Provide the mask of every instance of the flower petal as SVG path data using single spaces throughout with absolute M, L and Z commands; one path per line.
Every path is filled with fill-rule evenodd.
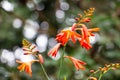
M 58 50 L 61 44 L 62 43 L 60 43 L 56 44 L 49 52 L 48 54 L 50 57 L 50 55 L 54 57 L 56 57 Z
M 77 70 L 81 70 L 79 69 L 83 70 L 86 68 L 82 65 L 86 65 L 86 63 L 73 57 L 69 56 L 64 56 L 64 58 L 69 58 L 73 63 L 76 69 Z

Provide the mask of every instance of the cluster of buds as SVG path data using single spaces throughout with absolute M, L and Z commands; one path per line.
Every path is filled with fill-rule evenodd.
M 59 32 L 61 33 L 58 33 L 56 37 L 56 41 L 59 43 L 57 44 L 52 48 L 48 54 L 49 56 L 56 57 L 58 51 L 60 47 L 61 46 L 65 46 L 70 39 L 74 44 L 75 44 L 77 40 L 79 41 L 80 45 L 84 48 L 88 50 L 93 47 L 92 46 L 90 43 L 90 39 L 88 39 L 92 36 L 96 36 L 92 33 L 100 30 L 98 29 L 100 28 L 96 28 L 88 29 L 87 26 L 83 23 L 88 22 L 90 22 L 91 18 L 89 18 L 93 15 L 94 9 L 95 8 L 91 8 L 86 11 L 84 11 L 84 15 L 79 14 L 78 16 L 79 17 L 74 19 L 78 21 L 72 25 L 72 26 L 67 29 L 64 29 Z M 67 57 L 64 58 L 68 58 L 74 62 L 76 61 L 76 59 L 71 58 L 71 56 Z M 79 69 L 75 68 L 78 70 L 83 68 L 81 67 L 79 67 Z M 81 34 L 77 32 L 78 31 L 82 32 L 81 33 Z M 82 65 L 84 64 L 80 63 L 78 64 Z M 73 61 L 74 59 L 75 61 Z M 76 65 L 75 66 L 76 68 Z
M 95 9 L 96 8 L 91 8 L 86 11 L 84 11 L 84 15 L 80 14 L 78 14 L 78 18 L 75 18 L 75 20 L 79 23 L 90 22 L 91 20 L 90 16 L 91 17 L 92 16 Z
M 99 70 L 104 73 L 105 73 L 111 69 L 114 70 L 120 68 L 120 63 L 115 63 L 111 64 L 108 65 L 106 63 L 105 65 L 102 69 L 100 66 Z
M 36 62 L 40 62 L 38 63 L 43 64 L 44 60 L 43 62 L 43 58 L 41 54 L 40 55 L 38 50 L 36 50 L 36 45 L 31 44 L 30 42 L 25 39 L 23 39 L 22 44 L 23 44 L 23 48 L 22 48 L 24 52 L 24 55 L 32 55 L 36 57 L 37 59 L 36 60 L 32 60 L 27 62 L 23 62 L 18 60 L 15 61 L 20 64 L 21 64 L 21 65 L 17 67 L 20 72 L 25 70 L 25 72 L 29 74 L 31 77 L 32 75 L 32 71 L 31 67 L 32 63 Z
M 95 71 L 96 70 L 91 70 L 89 71 L 93 74 L 95 74 L 99 72 L 103 74 L 104 74 L 110 70 L 115 70 L 119 68 L 120 68 L 120 63 L 111 63 L 113 64 L 109 64 L 107 65 L 106 63 L 104 67 L 99 67 L 99 69 Z M 92 78 L 90 75 L 89 80 L 97 80 L 97 78 L 92 76 Z

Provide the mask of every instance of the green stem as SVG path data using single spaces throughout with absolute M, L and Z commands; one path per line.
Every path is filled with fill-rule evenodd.
M 46 76 L 47 80 L 50 80 L 42 64 L 41 65 L 42 69 L 45 76 Z
M 61 56 L 60 65 L 59 71 L 58 80 L 60 80 L 61 71 L 63 63 L 64 55 L 65 50 L 66 46 L 64 46 L 63 51 Z
M 64 80 L 66 80 L 66 76 L 64 76 Z
M 101 80 L 103 73 L 101 73 L 98 79 L 99 80 Z
M 88 80 L 89 80 L 91 76 L 92 76 L 98 72 L 99 72 L 99 68 L 98 70 L 92 73 L 87 79 Z

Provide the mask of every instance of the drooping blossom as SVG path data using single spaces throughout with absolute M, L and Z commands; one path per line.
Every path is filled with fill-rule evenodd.
M 82 47 L 88 50 L 91 48 L 92 48 L 92 46 L 84 40 L 81 45 Z M 81 38 L 78 38 L 78 40 L 81 44 Z
M 32 76 L 32 71 L 31 67 L 32 63 L 37 61 L 38 63 L 38 60 L 33 60 L 29 62 L 24 62 L 17 60 L 15 61 L 20 64 L 22 64 L 17 67 L 17 68 L 21 73 L 21 71 L 25 71 L 27 73 L 31 76 Z
M 68 40 L 72 40 L 73 43 L 76 43 L 76 37 L 81 37 L 79 36 L 81 35 L 74 31 L 74 30 L 76 26 L 76 24 L 73 24 L 73 26 L 67 29 L 62 30 L 56 37 L 56 40 L 64 46 L 68 41 Z
M 48 53 L 49 57 L 51 54 L 51 56 L 56 57 L 58 50 L 61 44 L 62 43 L 57 43 Z
M 93 36 L 95 35 L 91 32 L 99 31 L 99 28 L 86 29 L 88 28 L 83 24 L 81 24 L 79 25 L 83 27 L 81 28 L 80 29 L 82 34 L 80 35 L 82 35 L 81 44 L 82 45 L 84 41 L 84 40 L 88 43 L 90 43 L 89 37 L 92 36 Z
M 76 69 L 77 70 L 81 70 L 79 69 L 84 70 L 85 69 L 84 65 L 86 65 L 86 63 L 73 57 L 69 56 L 64 56 L 64 58 L 69 58 L 73 63 Z
M 78 25 L 83 27 L 81 28 L 76 28 L 76 30 L 80 30 L 81 32 L 81 37 L 77 37 L 77 38 L 80 43 L 80 45 L 88 50 L 91 48 L 93 47 L 90 45 L 90 38 L 89 40 L 90 36 L 95 36 L 94 33 L 91 32 L 99 31 L 99 28 L 86 29 L 88 28 L 83 24 L 80 24 Z

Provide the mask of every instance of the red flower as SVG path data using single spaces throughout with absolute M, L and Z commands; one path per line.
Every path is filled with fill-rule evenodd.
M 55 45 L 54 48 L 53 48 L 49 51 L 48 55 L 50 55 L 54 57 L 56 57 L 58 50 L 61 44 L 62 43 L 59 43 Z
M 80 35 L 74 31 L 74 30 L 76 26 L 76 24 L 72 24 L 74 25 L 68 29 L 65 29 L 63 30 L 57 35 L 56 40 L 63 45 L 65 45 L 68 41 L 69 39 L 73 40 L 71 41 L 75 43 L 76 41 L 76 37 L 80 37 Z
M 38 62 L 38 60 L 33 60 L 29 62 L 22 62 L 18 60 L 15 61 L 20 64 L 22 64 L 16 68 L 20 71 L 20 72 L 25 70 L 26 74 L 27 72 L 31 77 L 32 75 L 31 64 L 36 61 Z
M 73 63 L 76 69 L 77 70 L 81 70 L 79 69 L 84 70 L 85 69 L 84 65 L 86 65 L 86 63 L 73 57 L 69 56 L 64 56 L 65 58 L 69 58 Z

